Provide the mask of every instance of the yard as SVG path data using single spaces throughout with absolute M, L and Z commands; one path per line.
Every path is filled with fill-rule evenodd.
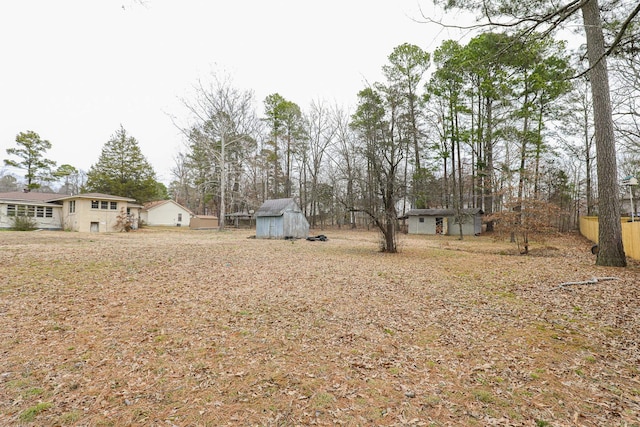
M 635 262 L 625 269 L 595 267 L 589 241 L 575 235 L 532 243 L 530 256 L 519 256 L 514 245 L 487 237 L 400 236 L 400 255 L 379 254 L 377 233 L 361 231 L 319 230 L 330 238 L 325 242 L 260 240 L 247 238 L 252 231 L 194 231 L 179 228 L 115 234 L 59 232 L 0 232 L 0 425 L 167 426 L 421 425 L 426 426 L 640 426 L 640 266 Z M 615 279 L 594 284 L 559 286 L 563 282 L 587 281 L 594 277 Z

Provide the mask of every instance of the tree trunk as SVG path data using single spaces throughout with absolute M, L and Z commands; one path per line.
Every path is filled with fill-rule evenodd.
M 225 227 L 226 207 L 225 203 L 226 195 L 226 178 L 227 180 L 226 171 L 226 158 L 225 149 L 226 139 L 224 133 L 221 135 L 220 172 L 220 206 L 219 231 L 223 231 Z
M 587 45 L 587 52 L 590 68 L 590 77 L 593 102 L 595 135 L 597 160 L 599 226 L 599 249 L 596 264 L 602 266 L 626 266 L 626 259 L 623 246 L 620 213 L 620 205 L 617 178 L 617 167 L 612 114 L 609 83 L 605 53 L 604 39 L 598 1 L 592 0 L 586 2 L 582 9 Z
M 484 139 L 484 168 L 482 180 L 483 180 L 483 205 L 485 215 L 490 216 L 493 212 L 494 197 L 493 168 L 493 133 L 492 100 L 487 98 L 486 103 L 486 135 Z M 491 233 L 494 229 L 494 225 L 493 221 L 488 221 L 486 225 L 486 231 Z

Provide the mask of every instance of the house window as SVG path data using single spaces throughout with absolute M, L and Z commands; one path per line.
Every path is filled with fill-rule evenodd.
M 110 209 L 113 210 L 117 210 L 117 202 L 112 201 L 111 203 L 110 201 Z
M 178 222 L 181 222 L 182 220 L 182 213 L 178 213 Z
M 40 217 L 38 218 L 47 217 L 53 217 L 53 212 L 51 207 L 45 207 L 29 205 L 23 205 L 7 204 L 7 216 L 13 217 L 14 216 L 19 216 Z
M 91 208 L 94 209 L 98 209 L 99 207 L 99 202 L 96 200 L 92 200 L 91 203 Z
M 419 223 L 424 223 L 424 217 L 419 217 Z
M 101 209 L 106 210 L 109 208 L 109 202 L 105 201 L 101 201 Z
M 76 202 L 77 201 L 73 200 L 69 202 L 69 213 L 75 213 L 76 203 Z

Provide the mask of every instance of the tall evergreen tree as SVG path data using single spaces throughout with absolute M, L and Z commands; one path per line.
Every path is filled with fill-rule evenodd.
M 82 191 L 87 192 L 98 192 L 136 199 L 141 204 L 163 196 L 158 194 L 158 188 L 154 170 L 143 155 L 136 139 L 126 133 L 122 125 L 104 146 L 97 163 L 92 165 L 87 175 L 87 181 Z
M 404 98 L 408 124 L 409 124 L 409 133 L 413 150 L 415 169 L 421 170 L 420 118 L 419 99 L 420 99 L 419 86 L 430 64 L 430 54 L 419 47 L 415 45 L 405 43 L 395 48 L 388 58 L 390 65 L 383 66 L 383 71 L 390 84 L 397 85 L 402 97 Z
M 42 140 L 36 132 L 30 131 L 19 133 L 16 137 L 16 148 L 10 148 L 6 149 L 7 154 L 21 158 L 19 160 L 5 159 L 4 162 L 7 166 L 15 167 L 26 170 L 27 189 L 31 190 L 42 187 L 39 181 L 52 181 L 51 170 L 56 165 L 55 161 L 44 158 L 44 153 L 53 145 L 47 140 Z
M 444 107 L 442 113 L 443 136 L 444 140 L 442 144 L 450 150 L 444 160 L 449 158 L 451 162 L 451 170 L 452 186 L 451 191 L 447 190 L 446 194 L 452 193 L 451 204 L 455 211 L 459 228 L 459 237 L 463 238 L 461 210 L 463 206 L 461 150 L 460 151 L 461 136 L 460 113 L 465 109 L 461 99 L 464 87 L 462 61 L 462 48 L 457 42 L 450 40 L 444 42 L 434 53 L 434 61 L 437 67 L 428 85 L 429 92 L 432 96 L 440 98 L 440 104 Z M 448 179 L 445 174 L 444 179 Z
M 273 166 L 273 182 L 272 195 L 276 197 L 292 197 L 292 176 L 293 157 L 296 153 L 304 134 L 304 127 L 302 114 L 299 106 L 293 102 L 286 99 L 278 93 L 274 93 L 265 97 L 264 104 L 266 117 L 263 119 L 270 131 L 267 145 L 271 148 L 270 159 Z M 280 164 L 284 159 L 284 165 Z
M 596 264 L 606 266 L 626 266 L 626 259 L 622 242 L 622 235 L 620 219 L 620 204 L 618 198 L 617 165 L 607 58 L 620 45 L 622 40 L 637 41 L 638 37 L 630 37 L 634 21 L 640 13 L 640 3 L 636 2 L 615 0 L 605 1 L 602 8 L 599 0 L 566 1 L 534 0 L 515 3 L 511 0 L 498 0 L 491 2 L 472 0 L 436 0 L 436 3 L 444 5 L 448 8 L 462 8 L 481 12 L 488 21 L 487 25 L 507 27 L 520 30 L 519 35 L 528 39 L 536 30 L 544 29 L 542 34 L 549 35 L 556 29 L 561 28 L 577 14 L 582 12 L 582 25 L 584 29 L 593 103 L 596 148 L 598 160 L 597 164 L 599 211 L 599 250 Z M 602 22 L 603 15 L 616 9 L 615 20 L 610 24 L 613 41 L 607 48 Z

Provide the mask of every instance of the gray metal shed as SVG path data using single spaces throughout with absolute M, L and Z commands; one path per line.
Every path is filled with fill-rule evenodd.
M 408 234 L 428 234 L 457 235 L 459 231 L 455 210 L 451 209 L 412 209 L 405 214 L 408 219 Z M 461 209 L 462 221 L 463 235 L 476 235 L 482 233 L 482 217 L 483 211 L 477 207 L 472 209 Z
M 265 201 L 261 207 L 255 212 L 256 226 L 256 238 L 281 239 L 290 237 L 295 238 L 304 238 L 308 237 L 309 229 L 309 224 L 306 219 L 300 208 L 292 198 L 285 198 L 281 199 L 274 199 Z

